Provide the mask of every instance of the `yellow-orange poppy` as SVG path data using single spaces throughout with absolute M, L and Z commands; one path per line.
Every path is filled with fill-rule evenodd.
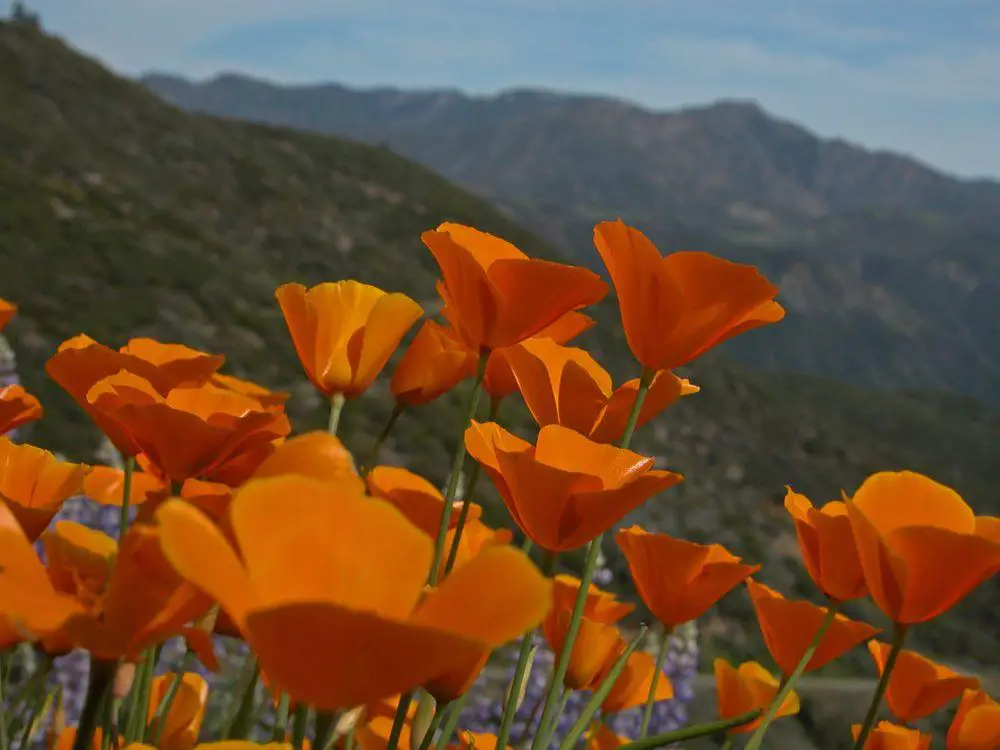
M 284 405 L 290 397 L 290 393 L 282 391 L 273 391 L 251 381 L 220 373 L 216 373 L 208 380 L 213 385 L 253 398 L 266 408 L 278 411 L 282 410 Z
M 202 676 L 194 672 L 185 672 L 166 717 L 158 746 L 159 750 L 191 750 L 195 748 L 204 718 L 209 692 L 209 685 Z M 174 674 L 168 673 L 155 678 L 152 683 L 147 716 L 147 722 L 152 721 L 157 709 L 164 699 L 175 678 Z
M 815 508 L 807 497 L 786 487 L 785 508 L 793 518 L 803 562 L 812 579 L 823 593 L 832 600 L 843 601 L 867 596 L 867 590 L 862 569 L 845 503 L 841 501 L 828 502 L 820 509 Z
M 586 744 L 586 750 L 614 750 L 631 742 L 629 738 L 616 734 L 606 723 L 600 722 L 588 732 Z
M 352 707 L 410 689 L 520 635 L 541 620 L 550 605 L 550 584 L 520 551 L 505 546 L 488 549 L 454 572 L 437 588 L 424 594 L 434 542 L 390 504 L 327 482 L 289 475 L 251 481 L 235 493 L 228 512 L 239 553 L 207 516 L 181 501 L 168 501 L 157 513 L 165 553 L 181 574 L 220 603 L 241 630 L 274 687 L 286 691 L 293 700 L 328 710 Z M 475 598 L 481 606 L 467 606 Z
M 83 494 L 90 499 L 102 505 L 121 506 L 123 502 L 124 488 L 124 470 L 108 466 L 94 466 L 83 482 Z M 148 502 L 166 499 L 170 492 L 169 483 L 155 473 L 140 471 L 134 471 L 131 478 L 129 497 L 129 506 L 138 506 Z
M 948 730 L 946 741 L 946 750 L 996 750 L 1000 745 L 1000 704 L 982 690 L 971 690 L 964 693 Z
M 14 384 L 0 387 L 0 435 L 3 435 L 23 425 L 39 419 L 43 416 L 43 408 L 37 398 L 26 391 L 21 385 Z
M 456 733 L 456 742 L 451 746 L 449 746 L 449 750 L 495 750 L 497 741 L 496 735 L 487 733 L 477 733 L 466 730 L 462 730 Z
M 609 714 L 628 710 L 646 704 L 656 669 L 656 660 L 652 654 L 636 650 L 630 655 L 621 673 L 603 702 L 601 708 L 604 713 Z M 657 681 L 656 690 L 653 698 L 654 702 L 672 699 L 674 695 L 673 687 L 666 675 L 661 673 Z
M 675 252 L 664 257 L 642 232 L 618 220 L 602 222 L 594 228 L 594 241 L 615 287 L 627 342 L 635 358 L 645 367 L 656 371 L 676 369 L 690 362 L 722 342 L 744 332 L 782 319 L 785 311 L 774 299 L 779 290 L 751 266 L 731 262 L 704 252 Z
M 719 544 L 703 545 L 674 538 L 668 535 L 651 533 L 635 525 L 617 533 L 615 538 L 625 557 L 640 597 L 653 614 L 665 625 L 673 627 L 700 617 L 721 598 L 759 569 L 760 565 L 747 565 Z
M 378 376 L 406 333 L 423 314 L 423 308 L 411 298 L 399 293 L 388 293 L 373 286 L 351 280 L 332 283 L 323 283 L 308 289 L 300 284 L 286 284 L 278 288 L 276 295 L 302 366 L 314 386 L 328 398 L 337 392 L 351 399 L 364 392 Z
M 211 602 L 180 578 L 162 556 L 156 528 L 136 525 L 129 530 L 121 546 L 105 534 L 71 522 L 59 522 L 42 536 L 47 563 L 43 565 L 32 545 L 5 506 L 0 506 L 0 613 L 10 618 L 21 630 L 36 637 L 48 653 L 59 654 L 74 648 L 88 649 L 93 657 L 104 660 L 135 659 L 143 649 L 177 635 L 188 635 L 190 623 L 207 612 Z M 199 655 L 209 667 L 216 666 L 210 652 L 199 651 Z
M 16 305 L 4 299 L 0 298 L 0 332 L 15 316 L 18 309 Z
M 504 347 L 490 352 L 485 371 L 483 386 L 485 392 L 493 399 L 499 399 L 518 392 L 518 385 L 506 354 L 512 347 Z M 521 343 L 543 340 L 551 341 L 557 344 L 564 344 L 591 328 L 596 323 L 593 319 L 582 313 L 570 311 L 534 336 Z
M 977 516 L 957 492 L 921 474 L 906 471 L 877 473 L 866 480 L 847 504 L 848 511 L 862 568 L 871 597 L 883 612 L 896 623 L 909 624 L 927 621 L 946 611 L 1000 569 L 1000 518 Z
M 465 442 L 470 455 L 481 464 L 497 488 L 513 519 L 526 535 L 542 548 L 551 552 L 568 551 L 582 546 L 610 528 L 622 518 L 654 495 L 683 481 L 683 477 L 673 472 L 653 469 L 654 459 L 618 447 L 597 443 L 570 429 L 557 425 L 542 426 L 534 446 L 493 423 L 480 424 L 474 421 L 465 433 Z
M 758 662 L 745 662 L 735 668 L 724 659 L 718 658 L 713 662 L 716 687 L 718 712 L 721 719 L 731 719 L 755 710 L 766 711 L 773 702 L 779 690 L 779 681 Z M 790 716 L 798 713 L 801 701 L 793 690 L 787 695 L 779 708 L 776 717 Z M 748 723 L 729 730 L 730 733 L 742 733 L 754 731 L 761 724 L 762 716 Z
M 235 485 L 243 481 L 274 449 L 273 441 L 289 433 L 290 425 L 286 416 L 266 410 L 257 400 L 209 384 L 176 388 L 163 397 L 140 377 L 124 371 L 99 381 L 86 396 L 92 406 L 125 433 L 162 475 L 177 483 L 190 478 L 216 480 Z M 241 471 L 235 476 L 229 470 L 247 454 L 257 459 L 248 465 L 240 464 Z
M 913 651 L 903 650 L 899 654 L 893 670 L 890 675 L 885 697 L 890 710 L 904 724 L 931 715 L 962 695 L 967 690 L 976 690 L 980 686 L 978 678 L 961 675 Z M 883 673 L 891 646 L 874 640 L 869 642 L 868 647 L 880 675 Z
M 634 379 L 614 390 L 610 375 L 583 349 L 562 346 L 551 340 L 533 339 L 504 350 L 518 387 L 530 412 L 540 426 L 557 424 L 568 427 L 601 443 L 618 442 L 622 437 L 638 393 L 639 379 Z M 637 427 L 645 424 L 684 395 L 696 394 L 699 388 L 665 370 L 655 376 L 640 410 Z
M 493 235 L 460 224 L 444 223 L 435 230 L 422 233 L 422 240 L 432 253 L 441 271 L 442 279 L 438 284 L 438 292 L 444 302 L 443 315 L 469 348 L 476 352 L 509 346 L 536 335 L 568 312 L 594 304 L 605 297 L 609 288 L 597 275 L 586 269 L 553 262 L 529 258 L 513 245 Z
M 9 508 L 29 539 L 36 540 L 46 528 L 65 501 L 79 492 L 91 467 L 84 465 L 60 461 L 52 453 L 28 444 L 15 444 L 7 438 L 0 436 L 0 504 Z
M 490 546 L 505 545 L 511 542 L 514 533 L 509 529 L 495 529 L 488 526 L 476 518 L 471 518 L 473 509 L 479 506 L 470 506 L 470 512 L 463 528 L 455 558 L 454 567 L 460 566 Z M 447 533 L 444 549 L 450 550 L 458 527 L 452 526 Z M 442 569 L 439 576 L 439 580 L 443 577 L 446 560 L 442 560 Z
M 385 466 L 377 466 L 371 470 L 366 479 L 370 494 L 386 501 L 394 506 L 416 526 L 432 537 L 436 537 L 441 523 L 441 516 L 444 511 L 444 498 L 441 492 L 427 480 L 401 467 Z M 449 528 L 453 528 L 457 523 L 462 505 L 460 501 L 452 502 L 449 518 Z M 476 520 L 482 516 L 482 506 L 470 504 L 468 519 Z
M 428 403 L 454 388 L 460 382 L 474 374 L 477 362 L 476 354 L 459 340 L 452 330 L 428 319 L 423 324 L 400 360 L 393 374 L 390 385 L 391 392 L 399 404 L 410 406 Z
M 257 467 L 253 475 L 255 479 L 295 474 L 325 481 L 338 483 L 354 491 L 363 491 L 365 487 L 364 481 L 358 476 L 353 457 L 338 438 L 325 431 L 313 431 L 287 439 L 274 452 Z
M 865 742 L 863 750 L 928 750 L 931 746 L 932 736 L 913 729 L 896 725 L 886 721 L 880 721 L 872 730 Z M 861 725 L 852 725 L 852 734 L 856 742 L 860 734 Z
M 747 580 L 747 587 L 765 643 L 773 659 L 785 675 L 791 674 L 813 641 L 827 613 L 827 609 L 803 600 L 790 600 L 768 587 L 753 580 Z M 870 639 L 879 632 L 878 628 L 837 614 L 805 668 L 807 672 L 817 669 Z

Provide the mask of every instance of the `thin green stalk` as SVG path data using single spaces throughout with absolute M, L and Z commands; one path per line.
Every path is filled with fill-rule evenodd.
M 0 652 L 0 750 L 9 750 L 9 741 L 7 727 L 7 711 L 2 708 L 4 699 L 4 686 L 7 672 L 7 656 L 6 652 Z
M 445 574 L 450 573 L 456 560 L 462 535 L 467 518 L 475 493 L 476 486 L 481 474 L 481 465 L 477 461 L 473 466 L 463 494 L 463 500 L 445 567 Z M 497 420 L 500 406 L 502 402 L 502 398 L 491 398 L 487 422 L 493 422 Z
M 751 722 L 760 716 L 762 712 L 758 709 L 731 718 L 685 728 L 652 736 L 623 745 L 617 750 L 652 750 L 679 742 L 718 734 Z
M 732 734 L 727 733 L 723 735 L 722 740 L 720 744 L 720 750 L 731 750 L 733 743 Z
M 30 721 L 30 707 L 36 703 L 39 695 L 45 696 L 45 685 L 52 668 L 52 661 L 51 657 L 46 656 L 40 665 L 31 675 L 11 702 L 12 709 L 22 705 L 24 709 L 19 716 L 15 715 L 8 728 L 8 738 L 19 736 L 24 720 Z
M 32 739 L 45 716 L 52 709 L 56 696 L 60 689 L 58 684 L 47 691 L 42 691 L 35 696 L 24 728 L 19 741 L 19 748 L 28 748 Z M 106 691 L 98 712 L 99 717 L 103 718 L 107 695 Z
M 348 732 L 345 741 L 346 750 L 355 750 L 356 746 L 356 727 L 352 726 Z
M 588 701 L 578 719 L 560 745 L 558 750 L 571 750 L 581 738 L 590 725 L 592 720 L 623 671 L 627 662 L 645 636 L 647 628 L 643 627 L 618 658 L 603 680 L 601 684 Z M 545 738 L 546 747 L 550 738 Z
M 116 662 L 93 660 L 91 666 L 85 698 L 72 750 L 90 750 L 95 732 L 100 720 L 100 708 L 110 692 L 116 669 Z M 31 722 L 29 719 L 28 726 L 30 731 Z
M 413 692 L 407 692 L 400 696 L 390 733 L 387 741 L 386 750 L 397 750 L 398 744 L 407 715 L 413 696 Z
M 438 703 L 435 707 L 435 711 L 419 746 L 419 750 L 429 750 L 440 727 L 450 703 Z
M 115 706 L 114 689 L 112 683 L 112 687 L 107 693 L 104 704 L 102 708 L 102 729 L 101 750 L 109 750 L 112 746 L 112 742 L 117 733 L 117 728 L 115 718 Z
M 309 706 L 306 704 L 300 704 L 295 707 L 292 722 L 292 747 L 296 750 L 302 750 L 305 738 L 309 716 Z
M 330 743 L 338 717 L 334 712 L 320 711 L 316 712 L 314 740 L 312 746 L 316 750 L 325 750 Z
M 183 682 L 184 674 L 192 668 L 195 657 L 194 651 L 188 648 L 185 652 L 181 663 L 175 673 L 166 693 L 157 707 L 153 717 L 145 728 L 145 735 L 147 744 L 158 746 L 166 726 L 166 718 L 169 714 L 178 693 Z
M 515 740 L 513 744 L 520 747 L 525 741 L 534 725 L 544 701 L 544 697 L 539 697 L 534 704 L 531 712 L 520 734 Z M 550 689 L 554 674 L 554 670 L 550 669 L 542 694 L 542 696 L 546 695 Z
M 855 750 L 862 750 L 873 727 L 891 675 L 903 646 L 908 630 L 908 625 L 897 623 L 894 628 L 890 651 L 871 703 L 860 732 L 854 746 Z
M 382 449 L 396 423 L 406 407 L 403 403 L 396 402 L 388 420 L 380 433 L 377 437 L 373 446 L 361 469 L 360 473 L 362 477 L 366 477 L 369 472 L 377 465 Z
M 249 654 L 242 667 L 237 689 L 242 696 L 238 706 L 222 735 L 229 739 L 247 739 L 252 728 L 252 721 L 256 691 L 259 680 L 260 672 L 259 662 L 253 654 Z
M 287 693 L 283 692 L 280 696 L 276 714 L 274 726 L 272 731 L 271 742 L 284 743 L 287 730 L 288 719 L 290 704 L 290 699 Z
M 469 692 L 466 692 L 457 699 L 449 704 L 447 718 L 442 729 L 440 738 L 436 747 L 443 749 L 449 747 L 453 736 L 455 732 L 463 710 L 469 698 Z
M 655 670 L 652 676 L 651 683 L 643 714 L 639 737 L 641 739 L 647 737 L 649 724 L 651 719 L 655 696 L 668 648 L 669 640 L 674 628 L 665 625 L 664 630 L 659 645 L 655 666 Z
M 830 602 L 826 615 L 814 636 L 809 646 L 790 675 L 783 677 L 781 686 L 778 691 L 763 719 L 746 746 L 746 750 L 755 750 L 759 748 L 770 725 L 776 717 L 781 707 L 797 681 L 804 672 L 827 632 L 835 620 L 840 605 L 839 602 Z
M 123 539 L 128 527 L 128 517 L 130 505 L 130 496 L 133 476 L 135 465 L 135 456 L 127 456 L 124 463 L 123 478 L 123 493 L 121 511 L 119 523 L 119 541 Z
M 438 582 L 441 571 L 445 541 L 449 525 L 451 505 L 456 495 L 463 465 L 466 457 L 465 432 L 476 414 L 482 391 L 482 386 L 489 352 L 482 352 L 479 357 L 475 379 L 470 394 L 461 430 L 458 436 L 452 467 L 445 493 L 443 507 L 430 570 L 429 585 L 434 587 Z
M 334 393 L 330 400 L 330 410 L 328 426 L 328 431 L 330 435 L 336 436 L 338 431 L 341 415 L 345 401 L 345 396 L 341 393 Z

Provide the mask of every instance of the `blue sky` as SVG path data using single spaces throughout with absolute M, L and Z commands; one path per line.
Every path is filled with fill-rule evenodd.
M 334 81 L 355 86 L 446 87 L 484 94 L 518 86 L 612 94 L 658 110 L 728 98 L 754 99 L 771 112 L 826 136 L 838 136 L 869 147 L 902 151 L 955 175 L 1000 177 L 1000 6 L 1000 0 L 529 0 L 141 0 L 27 0 L 27 5 L 41 14 L 45 26 L 122 73 L 137 74 L 153 69 L 198 77 L 234 70 L 282 82 Z

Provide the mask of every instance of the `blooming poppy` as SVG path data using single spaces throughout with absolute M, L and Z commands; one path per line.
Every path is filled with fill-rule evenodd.
M 815 508 L 807 497 L 786 488 L 785 508 L 793 518 L 800 549 L 805 566 L 812 579 L 825 595 L 835 601 L 844 601 L 867 596 L 867 589 L 845 503 L 841 501 L 828 502 L 820 509 Z
M 735 668 L 724 659 L 717 658 L 714 662 L 718 712 L 721 719 L 731 719 L 756 710 L 763 712 L 768 709 L 773 702 L 779 690 L 779 681 L 758 662 L 746 662 Z M 793 690 L 787 695 L 779 708 L 775 718 L 797 714 L 800 707 L 800 700 Z M 760 725 L 763 715 L 752 721 L 729 730 L 732 733 L 743 733 L 755 730 Z
M 921 474 L 906 472 L 878 472 L 866 480 L 846 505 L 867 586 L 874 601 L 882 611 L 896 623 L 911 624 L 930 620 L 950 608 L 1000 569 L 1000 519 L 976 515 L 957 492 Z
M 642 232 L 618 220 L 602 222 L 594 228 L 594 242 L 615 287 L 627 342 L 635 358 L 645 367 L 655 371 L 676 369 L 690 362 L 724 341 L 747 331 L 782 319 L 785 311 L 774 299 L 779 290 L 752 266 L 734 263 L 704 252 L 675 252 L 664 257 Z
M 17 306 L 10 302 L 1 298 L 0 299 L 0 331 L 14 318 L 17 312 Z
M 43 409 L 38 399 L 26 391 L 21 385 L 13 384 L 5 386 L 0 386 L 0 436 L 4 435 L 21 426 L 41 418 L 43 414 Z
M 614 391 L 611 377 L 585 350 L 562 346 L 550 340 L 532 339 L 504 350 L 518 387 L 530 412 L 540 426 L 556 424 L 571 428 L 597 442 L 611 443 L 621 440 L 638 393 L 640 379 L 633 379 Z M 700 389 L 664 370 L 655 376 L 640 410 L 637 426 L 645 424 L 683 395 L 695 393 Z
M 655 657 L 648 652 L 636 651 L 631 654 L 625 664 L 623 670 L 603 702 L 601 708 L 604 713 L 609 714 L 628 710 L 643 705 L 647 702 L 650 690 L 657 667 Z M 665 674 L 660 674 L 657 680 L 654 702 L 672 699 L 674 695 L 673 687 Z
M 536 335 L 568 312 L 594 304 L 606 296 L 609 288 L 597 275 L 586 269 L 528 257 L 513 245 L 493 235 L 460 224 L 444 223 L 435 230 L 422 233 L 422 240 L 434 256 L 443 276 L 437 287 L 444 304 L 442 314 L 469 348 L 476 352 L 509 346 Z
M 403 355 L 393 374 L 390 385 L 391 392 L 399 404 L 411 406 L 428 403 L 449 391 L 462 381 L 475 373 L 477 360 L 475 353 L 459 340 L 452 330 L 433 321 L 426 320 Z
M 932 736 L 910 728 L 895 725 L 887 721 L 880 721 L 872 730 L 864 744 L 864 750 L 927 750 L 931 747 Z M 860 735 L 861 725 L 852 725 L 852 733 L 856 742 Z
M 90 467 L 85 465 L 61 461 L 48 451 L 26 444 L 15 444 L 7 438 L 0 437 L 0 504 L 10 509 L 28 537 L 33 541 L 39 537 L 66 500 L 79 492 Z
M 94 466 L 83 482 L 83 495 L 99 504 L 121 507 L 124 497 L 124 470 L 109 466 Z M 157 474 L 143 471 L 132 471 L 129 496 L 129 505 L 135 507 L 151 501 L 166 499 L 170 492 L 169 483 Z
M 351 399 L 364 392 L 378 376 L 406 333 L 423 314 L 423 308 L 411 298 L 399 293 L 388 293 L 376 287 L 351 280 L 332 283 L 323 283 L 308 289 L 300 284 L 285 284 L 277 289 L 276 296 L 303 368 L 314 386 L 328 398 L 337 392 Z
M 947 733 L 946 750 L 996 750 L 1000 745 L 1000 703 L 994 700 L 983 690 L 971 690 L 964 693 Z
M 86 396 L 95 409 L 118 426 L 142 452 L 162 475 L 179 484 L 189 478 L 216 480 L 235 485 L 243 481 L 273 449 L 273 441 L 287 434 L 291 428 L 287 416 L 265 410 L 257 400 L 209 384 L 175 388 L 163 397 L 140 377 L 124 371 L 99 381 Z M 248 466 L 242 466 L 241 476 L 233 476 L 226 470 L 248 453 L 258 459 Z
M 913 651 L 903 650 L 899 654 L 893 670 L 890 675 L 885 698 L 890 710 L 904 724 L 933 714 L 968 690 L 979 689 L 979 679 L 961 675 Z M 880 675 L 884 672 L 885 665 L 891 646 L 874 640 L 869 642 L 868 647 Z
M 747 581 L 747 586 L 765 643 L 772 657 L 784 675 L 791 675 L 813 641 L 827 614 L 827 609 L 803 600 L 789 600 L 770 588 L 751 579 Z M 804 669 L 810 671 L 817 669 L 871 638 L 880 630 L 863 622 L 852 620 L 838 613 Z
M 487 548 L 493 546 L 510 544 L 514 533 L 509 529 L 493 529 L 472 516 L 473 511 L 480 506 L 470 505 L 470 512 L 463 527 L 455 560 L 454 567 L 460 566 Z M 458 527 L 454 525 L 448 529 L 444 549 L 450 550 Z M 447 560 L 442 560 L 442 567 L 446 564 Z M 443 567 L 439 579 L 443 578 Z M 434 534 L 438 533 L 435 528 Z
M 640 597 L 656 618 L 670 628 L 700 617 L 721 598 L 759 569 L 760 565 L 747 565 L 718 544 L 703 545 L 674 538 L 668 535 L 648 532 L 636 525 L 617 533 L 615 538 L 625 557 Z
M 100 344 L 82 333 L 64 342 L 45 365 L 46 373 L 85 410 L 98 427 L 125 456 L 134 456 L 140 451 L 131 438 L 114 420 L 107 417 L 88 400 L 87 395 L 98 382 L 121 371 L 132 373 L 146 380 L 153 389 L 164 396 L 177 386 L 204 383 L 222 366 L 224 358 L 218 355 L 211 355 L 176 344 L 161 344 L 150 339 L 134 339 L 119 351 Z
M 582 546 L 610 528 L 622 518 L 657 493 L 683 481 L 683 476 L 672 472 L 652 469 L 654 459 L 628 450 L 594 442 L 573 430 L 557 425 L 541 427 L 534 446 L 508 432 L 495 423 L 480 424 L 474 421 L 465 433 L 465 443 L 470 455 L 481 464 L 497 488 L 513 519 L 526 535 L 542 548 L 551 552 L 568 551 Z
M 158 746 L 159 750 L 192 750 L 196 745 L 204 718 L 209 691 L 209 687 L 204 677 L 195 672 L 185 672 L 166 717 Z M 151 687 L 147 722 L 152 720 L 175 679 L 175 674 L 168 673 L 154 678 Z
M 189 635 L 189 624 L 208 610 L 211 603 L 177 575 L 162 556 L 157 530 L 149 526 L 132 526 L 120 546 L 109 536 L 72 522 L 58 522 L 42 536 L 46 560 L 44 565 L 7 508 L 0 506 L 0 612 L 38 639 L 47 653 L 60 654 L 75 648 L 83 648 L 101 660 L 136 659 L 143 649 L 177 635 Z M 199 650 L 199 655 L 208 667 L 217 667 L 210 651 Z
M 617 734 L 606 724 L 602 722 L 597 722 L 595 726 L 588 732 L 586 744 L 586 750 L 614 750 L 631 742 L 629 738 Z
M 394 506 L 416 526 L 432 537 L 436 537 L 441 523 L 441 517 L 444 507 L 444 499 L 442 494 L 435 486 L 425 479 L 403 468 L 388 466 L 376 466 L 368 475 L 366 479 L 370 494 L 386 501 Z M 457 523 L 462 505 L 461 501 L 452 502 L 449 519 L 449 528 L 454 528 Z M 470 504 L 469 518 L 476 520 L 481 516 L 482 510 L 480 505 Z
M 251 381 L 220 373 L 214 373 L 209 381 L 211 384 L 255 399 L 263 406 L 268 409 L 281 411 L 291 394 L 283 391 L 272 391 Z
M 274 687 L 286 691 L 293 700 L 328 710 L 352 707 L 410 689 L 520 635 L 540 621 L 550 605 L 550 585 L 522 552 L 505 546 L 488 549 L 452 573 L 440 586 L 424 594 L 434 542 L 389 503 L 344 489 L 338 484 L 291 475 L 250 481 L 235 493 L 228 512 L 238 551 L 206 516 L 181 501 L 168 501 L 157 513 L 165 554 L 181 574 L 220 603 L 240 629 Z
M 486 366 L 483 384 L 484 391 L 493 399 L 500 399 L 518 392 L 518 385 L 506 354 L 512 347 L 505 347 L 491 351 Z M 535 335 L 521 343 L 545 340 L 560 344 L 564 344 L 591 328 L 596 323 L 593 319 L 582 313 L 570 311 Z
M 466 730 L 462 730 L 456 733 L 456 741 L 453 746 L 449 746 L 451 750 L 495 750 L 497 741 L 496 735 L 487 733 L 477 733 Z
M 364 481 L 358 476 L 353 457 L 338 438 L 325 431 L 312 431 L 288 439 L 257 467 L 252 477 L 256 479 L 295 474 L 329 482 L 335 482 L 353 491 L 362 492 L 365 487 Z

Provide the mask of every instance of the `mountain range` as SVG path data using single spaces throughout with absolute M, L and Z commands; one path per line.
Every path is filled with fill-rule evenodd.
M 518 90 L 477 98 L 452 91 L 358 90 L 339 85 L 284 86 L 229 73 L 201 82 L 153 73 L 141 82 L 170 102 L 199 112 L 332 134 L 388 147 L 479 193 L 575 260 L 593 262 L 591 231 L 595 221 L 618 216 L 644 230 L 664 249 L 705 249 L 758 265 L 782 287 L 782 300 L 793 314 L 773 338 L 735 342 L 732 354 L 755 367 L 816 372 L 875 387 L 949 389 L 1000 405 L 1000 182 L 958 180 L 899 154 L 869 151 L 840 140 L 823 140 L 800 126 L 773 117 L 755 103 L 729 101 L 672 112 L 657 112 L 610 98 Z

